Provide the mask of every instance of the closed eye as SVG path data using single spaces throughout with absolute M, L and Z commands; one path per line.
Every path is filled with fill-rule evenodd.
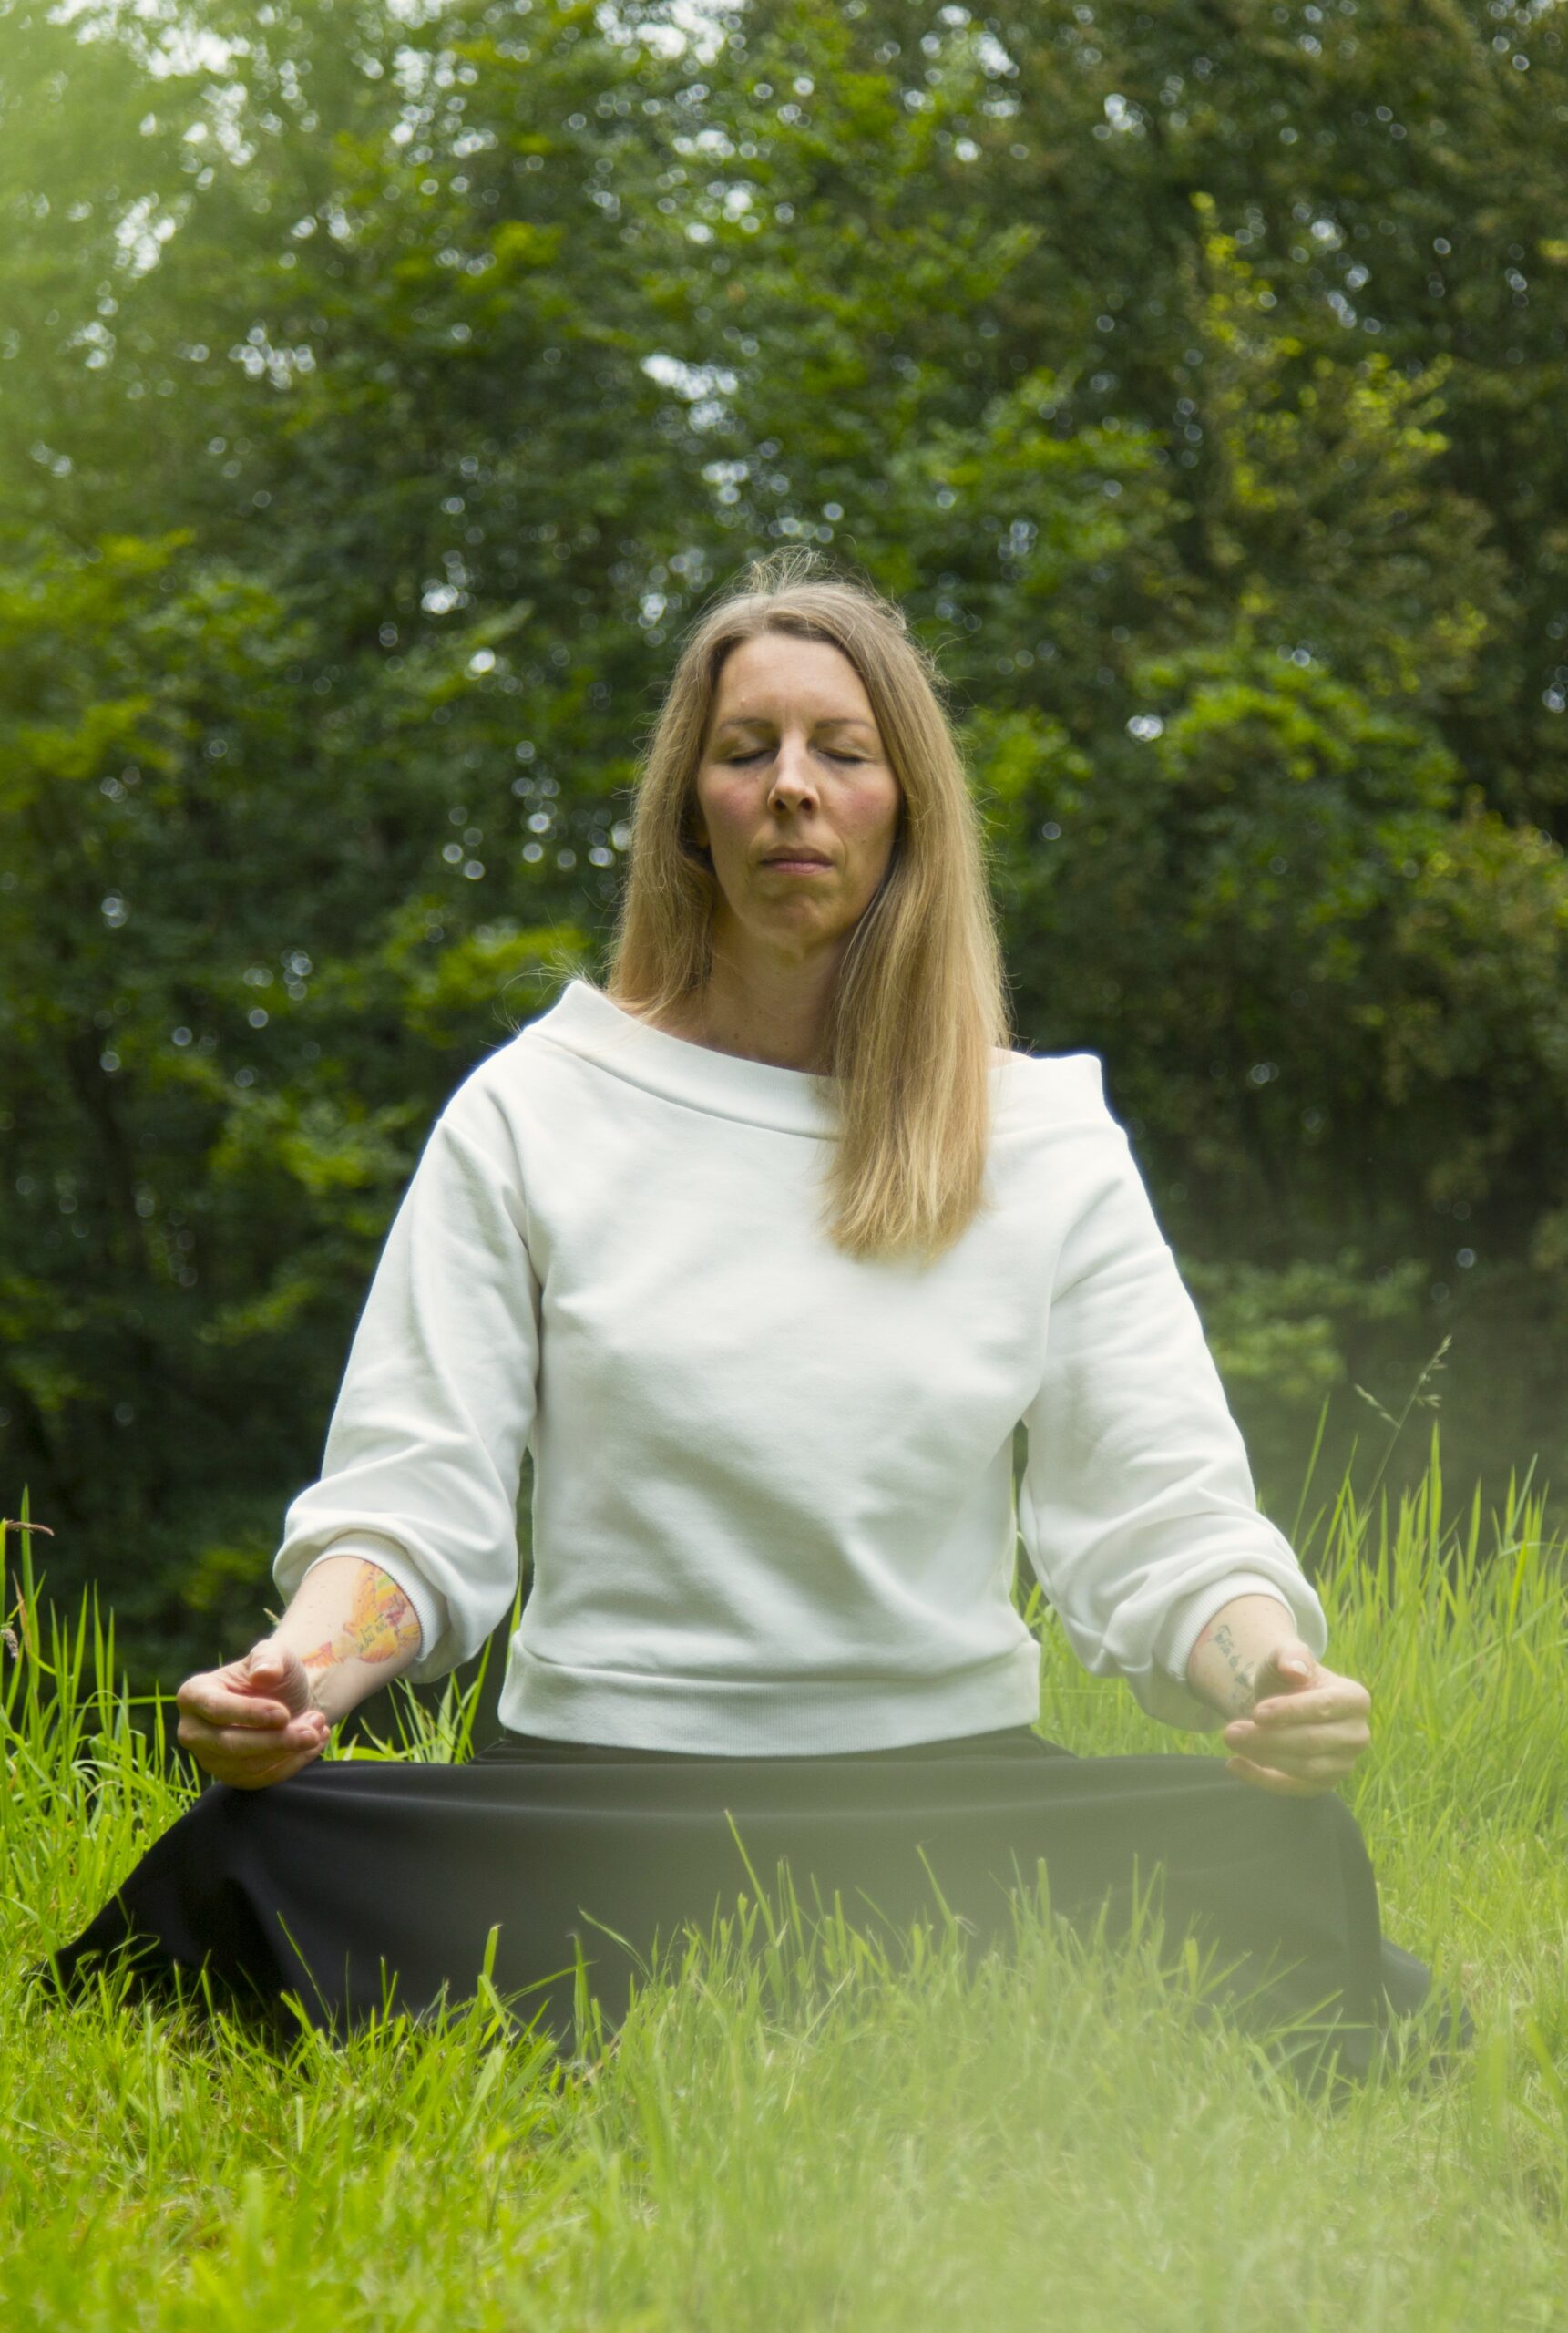
M 733 765 L 742 766 L 768 755 L 768 749 L 756 749 L 745 755 L 733 755 L 727 757 Z M 860 755 L 835 752 L 832 749 L 821 748 L 827 757 L 845 763 L 854 764 L 863 759 Z

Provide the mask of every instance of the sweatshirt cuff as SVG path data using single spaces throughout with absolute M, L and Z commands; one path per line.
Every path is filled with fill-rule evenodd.
M 417 1669 L 428 1661 L 448 1622 L 446 1600 L 433 1589 L 400 1544 L 375 1533 L 358 1531 L 334 1539 L 305 1566 L 301 1583 L 318 1564 L 332 1557 L 356 1556 L 384 1570 L 405 1594 L 419 1623 L 422 1639 L 413 1668 Z

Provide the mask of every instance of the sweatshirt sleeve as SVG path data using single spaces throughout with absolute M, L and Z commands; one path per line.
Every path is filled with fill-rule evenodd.
M 437 1118 L 387 1234 L 354 1335 L 328 1432 L 320 1477 L 292 1500 L 272 1571 L 278 1588 L 291 1598 L 306 1570 L 328 1555 L 360 1554 L 386 1570 L 406 1592 L 421 1624 L 421 1651 L 406 1673 L 417 1682 L 440 1678 L 477 1652 L 513 1604 L 518 1576 L 517 1510 L 522 1457 L 533 1425 L 537 1400 L 539 1287 L 527 1245 L 524 1196 L 514 1141 L 495 1095 L 477 1075 L 461 1085 Z
M 1258 1511 L 1248 1459 L 1194 1305 L 1159 1225 L 1124 1130 L 1111 1117 L 1101 1095 L 1100 1160 L 1088 1197 L 1061 1246 L 1051 1298 L 1042 1380 L 1025 1415 L 1029 1454 L 1020 1492 L 1020 1530 L 1028 1557 L 1080 1660 L 1092 1675 L 1122 1675 L 1148 1715 L 1193 1732 L 1215 1731 L 1225 1720 L 1185 1682 L 1185 1662 L 1205 1621 L 1233 1596 L 1271 1593 L 1288 1608 L 1301 1639 L 1320 1657 L 1327 1647 L 1327 1617 L 1286 1537 Z

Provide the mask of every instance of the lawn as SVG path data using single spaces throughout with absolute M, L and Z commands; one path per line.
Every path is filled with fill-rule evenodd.
M 610 2042 L 589 2022 L 562 2059 L 483 1992 L 432 2026 L 395 2016 L 335 2044 L 309 2030 L 270 2050 L 228 2019 L 125 2005 L 111 1984 L 72 2009 L 49 2001 L 24 1971 L 79 1927 L 196 1791 L 166 1703 L 134 1704 L 118 1677 L 112 1628 L 46 1608 L 12 1533 L 4 1727 L 0 2288 L 5 2327 L 308 2333 L 425 2328 L 748 2333 L 746 2328 L 1129 2328 L 1129 2332 L 1568 2326 L 1568 1651 L 1563 1546 L 1544 1540 L 1529 1485 L 1445 1519 L 1437 1436 L 1425 1480 L 1398 1508 L 1340 1490 L 1293 1535 L 1330 1614 L 1330 1662 L 1371 1687 L 1375 1744 L 1345 1790 L 1378 1865 L 1386 1931 L 1465 1992 L 1478 2040 L 1460 2069 L 1432 2081 L 1394 2070 L 1337 2099 L 1306 2096 L 1235 2024 L 1204 2015 L 1204 1971 L 1162 1976 L 1152 1933 L 1096 1954 L 1035 1904 L 1020 1903 L 1015 1946 L 969 1964 L 938 1924 L 891 1959 L 849 1932 L 771 1940 L 755 1905 L 682 1947 Z M 1087 1679 L 1043 1619 L 1042 1725 L 1079 1751 L 1216 1754 L 1217 1741 L 1155 1727 L 1120 1686 Z M 395 1688 L 390 1738 L 359 1742 L 354 1754 L 466 1755 L 475 1694 L 430 1711 Z

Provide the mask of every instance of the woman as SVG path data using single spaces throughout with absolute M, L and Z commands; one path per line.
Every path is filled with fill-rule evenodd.
M 415 2009 L 471 1986 L 494 1927 L 496 1984 L 541 1989 L 554 2011 L 579 1951 L 601 1995 L 623 1997 L 630 1951 L 735 1895 L 751 1863 L 896 1924 L 934 1910 L 931 1880 L 981 1937 L 1006 1921 L 1009 1881 L 1045 1867 L 1053 1909 L 1120 1917 L 1156 1876 L 1169 1932 L 1213 1938 L 1242 2012 L 1271 2028 L 1302 2019 L 1358 2070 L 1388 2009 L 1416 2006 L 1429 1972 L 1380 1939 L 1375 1884 L 1357 1824 L 1332 1792 L 1369 1744 L 1368 1690 L 1325 1665 L 1326 1618 L 1287 1541 L 1258 1511 L 1241 1436 L 1093 1055 L 1011 1053 L 977 821 L 934 669 L 891 604 L 786 552 L 697 623 L 648 748 L 608 986 L 580 980 L 468 1075 L 440 1114 L 389 1233 L 350 1352 L 318 1479 L 290 1506 L 273 1569 L 288 1609 L 245 1658 L 180 1686 L 179 1738 L 214 1781 L 56 1965 L 67 1979 L 112 1946 L 136 1940 L 153 1975 L 197 1966 L 269 1999 L 294 1988 L 324 2024 L 394 1999 Z M 500 1742 L 465 1767 L 318 1761 L 334 1722 L 390 1678 L 437 1679 L 477 1652 L 515 1598 L 518 1469 L 532 1445 L 534 1586 L 508 1653 Z M 1223 1731 L 1230 1758 L 1079 1758 L 1039 1735 L 1039 1651 L 1010 1596 L 1018 1536 L 1081 1660 L 1173 1727 Z M 1029 1455 L 1015 1503 L 1013 1437 L 1022 1419 Z

